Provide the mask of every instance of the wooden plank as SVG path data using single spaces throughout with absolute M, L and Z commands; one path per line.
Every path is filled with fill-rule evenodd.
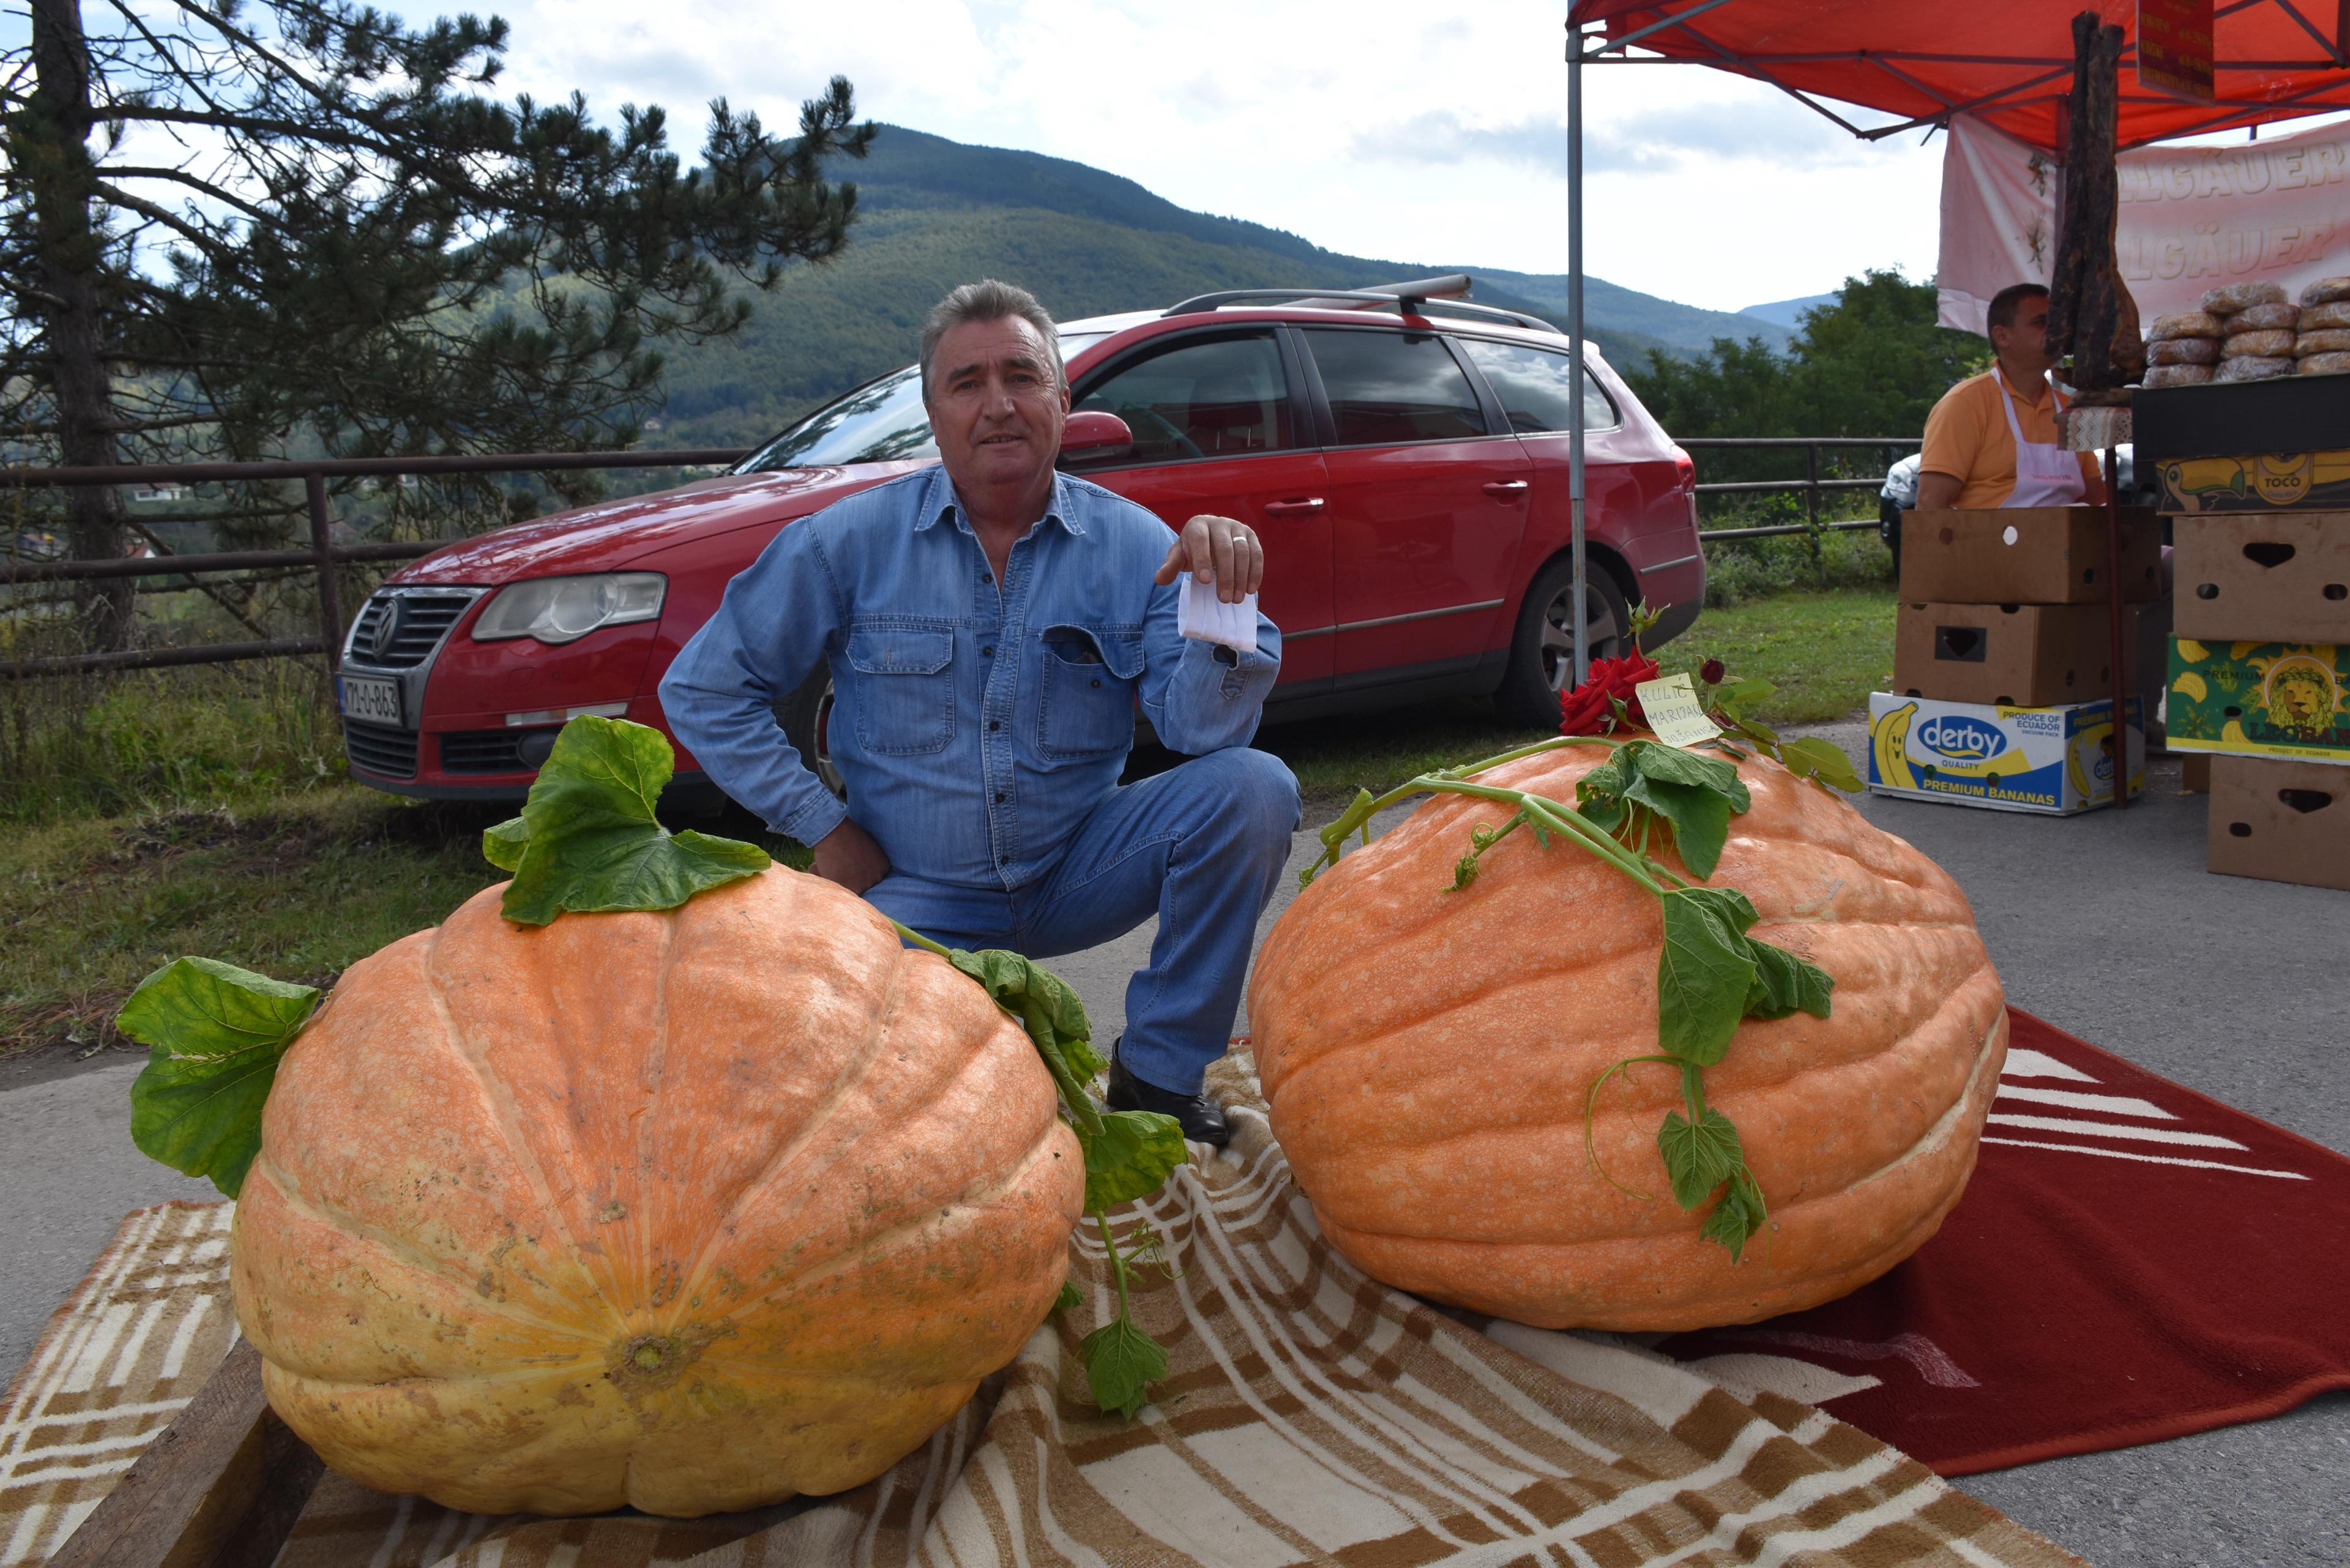
M 262 1390 L 260 1356 L 250 1344 L 241 1340 L 178 1418 L 154 1438 L 117 1486 L 49 1561 L 48 1568 L 265 1568 L 274 1560 L 323 1471 L 323 1462 L 269 1409 Z

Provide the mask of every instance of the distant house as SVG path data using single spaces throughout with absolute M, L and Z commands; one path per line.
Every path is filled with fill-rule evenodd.
M 186 500 L 192 493 L 188 486 L 171 483 L 159 483 L 131 486 L 129 498 L 134 503 L 149 504 L 179 502 Z

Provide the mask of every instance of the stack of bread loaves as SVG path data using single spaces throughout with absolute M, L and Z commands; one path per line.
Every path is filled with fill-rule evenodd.
M 2148 328 L 2147 367 L 2141 384 L 2149 388 L 2197 385 L 2212 381 L 2220 357 L 2226 323 L 2220 316 L 2199 310 L 2156 317 Z
M 2224 331 L 2214 381 L 2245 381 L 2293 375 L 2300 307 L 2289 303 L 2282 286 L 2264 281 L 2228 285 L 2206 293 L 2201 302 L 2204 313 L 2221 318 Z
M 2303 289 L 2294 349 L 2300 374 L 2318 374 L 2350 371 L 2350 275 L 2322 279 Z

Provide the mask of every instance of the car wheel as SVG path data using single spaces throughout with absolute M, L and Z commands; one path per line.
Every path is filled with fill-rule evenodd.
M 1573 651 L 1575 598 L 1571 561 L 1562 558 L 1538 576 L 1522 606 L 1512 643 L 1509 663 L 1495 701 L 1507 717 L 1532 726 L 1554 726 L 1558 722 L 1560 695 L 1574 685 Z M 1621 592 L 1607 570 L 1587 557 L 1582 617 L 1586 629 L 1587 657 L 1592 660 L 1622 657 L 1629 649 L 1630 613 Z
M 829 723 L 834 709 L 834 690 L 829 668 L 821 665 L 796 690 L 773 706 L 777 723 L 806 765 L 837 798 L 847 799 L 846 784 L 828 746 Z

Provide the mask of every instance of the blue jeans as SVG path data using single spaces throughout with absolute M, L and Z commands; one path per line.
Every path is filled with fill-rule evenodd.
M 1252 956 L 1255 924 L 1277 887 L 1301 814 L 1297 782 L 1284 763 L 1265 753 L 1232 747 L 1187 761 L 1166 773 L 1112 791 L 1082 820 L 1056 864 L 1040 877 L 1012 892 L 941 883 L 893 872 L 864 895 L 885 913 L 937 941 L 964 949 L 1003 948 L 1040 961 L 1112 940 L 1155 914 L 1160 918 L 1149 964 L 1129 981 L 1120 1057 L 1136 1078 L 1177 1094 L 1198 1094 L 1206 1067 L 1225 1054 Z

